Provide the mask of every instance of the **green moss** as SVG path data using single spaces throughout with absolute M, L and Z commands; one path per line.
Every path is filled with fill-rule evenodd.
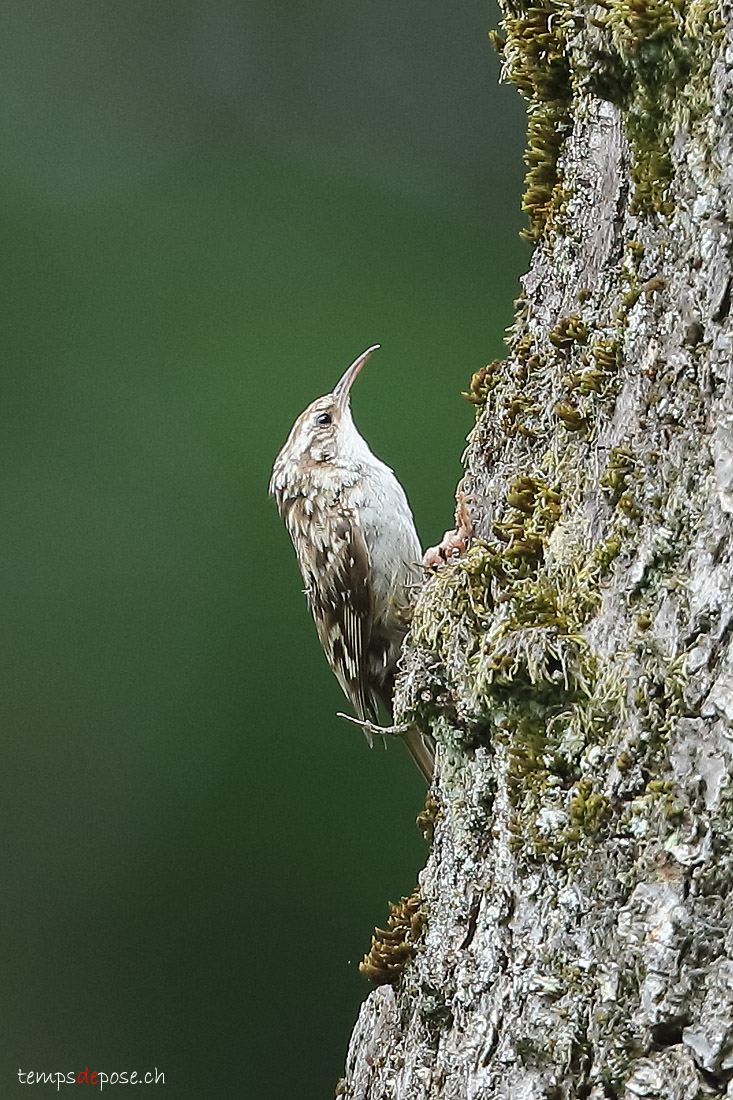
M 593 836 L 598 830 L 602 820 L 608 808 L 608 798 L 593 790 L 593 784 L 588 780 L 582 779 L 577 784 L 570 802 L 569 811 L 570 824 L 565 832 L 565 841 L 580 840 L 582 836 Z
M 669 214 L 675 209 L 669 193 L 673 172 L 671 145 L 680 117 L 689 126 L 703 119 L 709 108 L 707 93 L 701 94 L 710 66 L 716 26 L 712 5 L 676 0 L 610 0 L 605 5 L 604 24 L 609 33 L 610 47 L 596 62 L 591 79 L 597 93 L 615 102 L 624 109 L 627 133 L 633 153 L 632 176 L 635 186 L 632 212 Z
M 617 504 L 618 510 L 624 513 L 630 520 L 638 520 L 642 518 L 643 512 L 637 503 L 632 493 L 627 489 L 619 498 Z
M 617 340 L 604 339 L 596 341 L 590 349 L 590 356 L 584 351 L 580 356 L 580 364 L 567 372 L 562 379 L 562 383 L 568 393 L 568 399 L 557 403 L 554 407 L 555 414 L 562 420 L 565 427 L 571 431 L 584 431 L 590 426 L 595 410 L 593 406 L 586 403 L 582 412 L 578 407 L 578 399 L 592 395 L 603 396 L 611 396 L 616 388 L 619 360 L 619 345 Z
M 615 375 L 618 370 L 620 357 L 620 346 L 618 340 L 614 339 L 606 339 L 595 342 L 591 348 L 591 352 L 597 368 L 607 378 L 610 376 Z
M 600 576 L 606 573 L 621 551 L 622 545 L 622 539 L 616 532 L 595 549 L 592 558 L 593 563 L 597 568 Z
M 561 515 L 561 494 L 555 489 L 551 488 L 541 479 L 522 476 L 513 480 L 505 499 L 505 506 L 493 527 L 493 532 L 504 545 L 503 556 L 505 562 L 514 563 L 522 559 L 530 561 L 542 559 L 546 540 L 552 532 Z
M 572 9 L 557 0 L 540 3 L 508 3 L 501 34 L 492 31 L 490 38 L 503 60 L 503 74 L 528 101 L 527 172 L 522 207 L 529 216 L 529 227 L 520 234 L 532 244 L 546 238 L 560 225 L 570 194 L 560 166 L 561 154 L 575 116 L 580 91 L 588 81 L 596 94 L 621 106 L 632 153 L 631 173 L 635 188 L 631 212 L 670 215 L 675 207 L 669 192 L 673 174 L 671 145 L 680 120 L 689 128 L 702 125 L 710 109 L 707 77 L 715 46 L 722 32 L 718 13 L 711 0 L 605 0 L 594 10 L 593 27 L 605 31 L 601 45 L 594 45 L 590 57 L 583 54 Z
M 593 24 L 606 30 L 605 42 L 590 59 L 580 59 L 595 92 L 619 105 L 623 110 L 633 157 L 631 171 L 635 186 L 633 212 L 670 214 L 674 208 L 669 192 L 673 172 L 671 145 L 680 118 L 688 125 L 702 122 L 709 110 L 708 93 L 703 91 L 713 52 L 712 47 L 721 31 L 711 0 L 604 0 Z M 503 74 L 529 102 L 525 160 L 528 167 L 522 208 L 529 216 L 529 227 L 520 234 L 534 244 L 557 228 L 570 195 L 559 165 L 564 142 L 572 127 L 575 102 L 573 59 L 568 42 L 575 44 L 577 30 L 568 7 L 553 0 L 543 4 L 512 4 L 502 24 L 503 33 L 492 32 L 490 39 L 503 58 Z
M 632 828 L 637 834 L 653 827 L 655 834 L 663 836 L 674 836 L 689 810 L 689 805 L 681 789 L 672 778 L 649 780 L 643 794 L 637 796 L 629 803 L 620 818 L 621 824 Z M 659 743 L 652 746 L 647 746 L 641 757 L 643 764 L 647 768 L 653 765 L 657 770 L 665 770 L 669 768 L 669 763 L 665 749 Z M 639 821 L 646 824 L 640 830 Z
M 569 431 L 578 432 L 583 432 L 589 427 L 589 421 L 572 401 L 557 402 L 554 406 L 554 411 L 564 427 Z
M 440 804 L 430 788 L 427 793 L 424 809 L 416 816 L 416 823 L 425 840 L 431 845 L 433 841 L 434 837 L 435 826 L 441 812 Z
M 582 772 L 586 754 L 593 746 L 606 744 L 612 731 L 620 696 L 620 683 L 613 699 L 593 696 L 570 698 L 559 693 L 539 692 L 522 704 L 515 698 L 500 698 L 497 702 L 499 721 L 494 740 L 505 746 L 507 786 L 512 811 L 509 824 L 511 850 L 528 858 L 574 863 L 581 859 L 610 813 L 609 799 Z
M 588 328 L 585 322 L 577 315 L 572 315 L 561 318 L 556 327 L 548 335 L 550 343 L 556 348 L 565 350 L 569 348 L 575 343 L 586 343 L 588 336 Z
M 539 349 L 539 342 L 531 335 L 525 333 L 512 349 L 514 353 L 511 360 L 495 360 L 475 373 L 471 380 L 469 392 L 464 395 L 476 405 L 479 416 L 486 408 L 506 436 L 533 439 L 541 432 L 543 408 L 532 396 L 533 378 L 542 372 L 547 360 L 545 355 Z
M 539 477 L 521 476 L 511 483 L 493 526 L 496 542 L 474 542 L 466 556 L 441 568 L 425 590 L 415 610 L 412 627 L 413 640 L 449 668 L 470 666 L 477 710 L 486 708 L 496 685 L 521 681 L 530 685 L 563 683 L 565 690 L 577 690 L 588 675 L 587 662 L 579 630 L 597 605 L 590 574 L 559 577 L 543 562 L 548 541 L 562 517 L 562 495 Z
M 462 394 L 468 401 L 476 405 L 483 406 L 486 402 L 489 392 L 499 384 L 502 370 L 506 362 L 502 360 L 494 360 L 473 374 L 470 383 L 469 391 Z
M 658 786 L 669 781 L 662 778 L 668 770 L 668 747 L 669 739 L 681 715 L 686 712 L 684 693 L 686 684 L 684 655 L 671 661 L 661 648 L 657 640 L 643 632 L 637 636 L 635 664 L 644 670 L 638 677 L 633 700 L 641 733 L 635 745 L 636 762 L 640 769 L 656 777 L 647 784 L 646 795 L 653 797 L 672 790 L 672 786 Z
M 596 677 L 595 660 L 581 634 L 585 625 L 599 610 L 601 576 L 621 549 L 621 539 L 614 534 L 593 548 L 575 518 L 586 474 L 581 449 L 602 401 L 612 395 L 621 352 L 616 337 L 592 329 L 588 321 L 575 313 L 561 318 L 544 340 L 526 327 L 526 301 L 519 299 L 517 330 L 507 359 L 494 361 L 473 376 L 469 396 L 480 408 L 476 431 L 482 447 L 492 453 L 508 437 L 520 437 L 524 446 L 542 452 L 543 436 L 551 438 L 557 419 L 567 428 L 564 445 L 548 448 L 539 464 L 509 480 L 502 498 L 493 507 L 488 531 L 481 540 L 475 539 L 466 555 L 441 567 L 420 596 L 412 624 L 412 639 L 445 678 L 445 696 L 451 696 L 451 683 L 472 684 L 474 695 L 460 704 L 472 728 L 485 728 L 487 740 L 497 734 L 492 727 L 498 706 L 508 721 L 501 736 L 511 735 L 507 743 L 512 775 L 537 772 L 531 729 L 543 730 L 550 723 L 573 730 L 579 743 L 598 736 L 599 714 L 587 712 L 587 701 Z M 549 405 L 545 397 L 561 383 L 568 396 Z
M 636 187 L 633 206 L 635 212 L 652 210 L 669 214 L 674 208 L 666 196 L 673 169 L 669 149 L 672 135 L 669 124 L 670 109 L 687 78 L 690 62 L 682 48 L 683 32 L 682 5 L 664 0 L 618 0 L 609 7 L 608 25 L 631 89 L 625 103 L 627 131 L 634 154 L 632 174 Z
M 472 685 L 472 699 L 462 698 L 462 720 L 471 719 L 464 746 L 475 747 L 475 730 L 484 729 L 484 743 L 505 747 L 507 789 L 512 807 L 513 848 L 532 858 L 578 859 L 603 818 L 605 804 L 599 792 L 585 790 L 581 771 L 583 752 L 591 745 L 605 743 L 623 693 L 623 685 L 607 672 L 604 688 L 599 688 L 597 660 L 582 636 L 583 627 L 598 609 L 601 568 L 595 558 L 579 553 L 559 571 L 550 544 L 564 523 L 564 493 L 540 476 L 521 475 L 511 480 L 492 526 L 496 541 L 475 541 L 464 558 L 445 564 L 431 580 L 419 599 L 412 625 L 413 640 L 445 673 L 449 689 L 453 681 Z M 559 815 L 559 824 L 542 816 L 549 810 Z
M 622 309 L 625 316 L 636 304 L 641 296 L 642 290 L 638 287 L 633 287 L 622 297 Z
M 563 10 L 559 4 L 547 3 L 540 5 L 529 5 L 507 16 L 503 22 L 504 36 L 492 35 L 492 41 L 503 57 L 505 77 L 512 82 L 529 102 L 528 117 L 526 163 L 528 167 L 522 209 L 529 215 L 529 226 L 520 236 L 534 244 L 545 234 L 553 219 L 568 199 L 558 167 L 558 159 L 571 123 L 572 90 L 563 27 Z
M 627 447 L 614 447 L 610 453 L 608 467 L 600 479 L 600 484 L 612 506 L 619 505 L 623 497 L 628 491 L 628 483 L 635 471 L 636 465 L 632 452 Z
M 359 965 L 359 972 L 375 984 L 396 984 L 405 968 L 417 952 L 426 922 L 426 911 L 417 887 L 411 896 L 402 898 L 399 903 L 389 903 L 390 911 L 386 929 L 375 928 L 370 950 Z
M 616 759 L 616 765 L 620 772 L 623 774 L 627 773 L 633 765 L 633 761 L 632 757 L 628 751 L 623 750 Z

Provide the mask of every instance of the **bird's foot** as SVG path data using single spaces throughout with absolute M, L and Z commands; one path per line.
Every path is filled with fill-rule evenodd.
M 337 712 L 337 716 L 342 718 L 358 726 L 364 731 L 365 735 L 370 742 L 372 738 L 386 736 L 396 736 L 401 737 L 406 735 L 412 728 L 409 723 L 404 723 L 387 726 L 382 726 L 368 720 L 362 720 L 342 712 Z
M 433 572 L 439 567 L 447 562 L 463 556 L 467 551 L 473 530 L 471 511 L 471 498 L 465 490 L 463 479 L 459 484 L 456 493 L 457 505 L 455 515 L 456 526 L 454 530 L 446 531 L 442 540 L 438 546 L 428 548 L 423 557 L 423 569 L 428 573 Z

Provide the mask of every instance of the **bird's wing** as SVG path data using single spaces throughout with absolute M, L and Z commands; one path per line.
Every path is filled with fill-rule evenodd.
M 329 524 L 314 541 L 315 553 L 312 564 L 312 575 L 307 576 L 305 569 L 306 592 L 324 652 L 343 690 L 362 721 L 377 718 L 376 706 L 368 682 L 367 658 L 372 628 L 372 599 L 368 550 L 359 524 L 355 515 L 344 514 L 333 527 Z

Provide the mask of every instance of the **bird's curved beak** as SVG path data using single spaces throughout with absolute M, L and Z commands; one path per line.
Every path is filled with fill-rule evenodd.
M 348 403 L 349 399 L 350 390 L 353 383 L 361 369 L 371 355 L 373 351 L 379 349 L 380 345 L 373 345 L 363 352 L 347 369 L 337 384 L 333 391 L 333 395 L 339 408 L 344 409 Z

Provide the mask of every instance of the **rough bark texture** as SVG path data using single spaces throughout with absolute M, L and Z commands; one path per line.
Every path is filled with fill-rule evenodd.
M 432 852 L 419 882 L 426 918 L 419 950 L 395 985 L 382 985 L 365 1000 L 353 1037 L 340 1093 L 359 1100 L 637 1098 L 679 1100 L 733 1093 L 733 541 L 733 378 L 730 301 L 733 152 L 729 106 L 733 73 L 731 10 L 683 0 L 610 0 L 587 8 L 511 6 L 504 0 L 503 51 L 506 74 L 531 101 L 526 206 L 536 247 L 505 360 L 475 374 L 470 391 L 479 415 L 469 443 L 463 492 L 472 520 L 472 541 L 427 583 L 418 602 L 397 699 L 397 716 L 433 731 L 440 748 L 434 791 L 439 807 Z

